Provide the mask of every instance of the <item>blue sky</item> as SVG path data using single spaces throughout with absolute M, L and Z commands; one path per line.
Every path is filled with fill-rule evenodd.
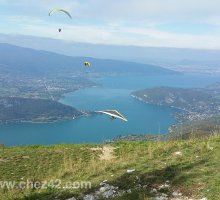
M 0 0 L 0 16 L 1 20 L 0 27 L 0 33 L 9 34 L 29 35 L 54 38 L 69 41 L 105 44 L 132 45 L 139 46 L 167 47 L 194 48 L 220 49 L 220 0 L 116 0 L 34 0 Z M 56 7 L 60 7 L 69 11 L 74 19 L 71 20 L 63 14 L 56 14 L 50 17 L 48 15 L 49 11 Z M 57 28 L 62 28 L 62 32 L 58 33 Z

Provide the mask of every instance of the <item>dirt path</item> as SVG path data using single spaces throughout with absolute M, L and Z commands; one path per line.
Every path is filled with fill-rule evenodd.
M 102 160 L 111 160 L 115 158 L 114 154 L 113 156 L 114 152 L 115 149 L 117 149 L 113 147 L 108 145 L 104 145 L 106 146 L 103 146 L 103 148 L 91 148 L 91 150 L 96 151 L 101 150 L 102 152 L 103 153 L 99 155 L 101 161 Z

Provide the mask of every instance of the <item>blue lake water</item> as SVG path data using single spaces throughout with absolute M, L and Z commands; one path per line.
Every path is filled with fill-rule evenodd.
M 220 81 L 220 77 L 216 76 L 186 74 L 184 75 L 148 76 L 140 75 L 129 75 L 111 76 L 94 79 L 95 82 L 98 83 L 98 87 L 83 89 L 73 93 L 66 94 L 60 102 L 76 107 L 77 109 L 84 110 L 118 109 L 121 113 L 127 117 L 128 122 L 117 120 L 111 121 L 106 115 L 98 115 L 89 117 L 85 117 L 74 120 L 54 123 L 41 123 L 37 124 L 29 123 L 24 123 L 4 124 L 0 125 L 0 143 L 3 143 L 9 146 L 14 145 L 47 144 L 74 143 L 102 142 L 106 140 L 111 139 L 119 135 L 133 134 L 160 133 L 166 133 L 169 126 L 176 122 L 175 121 L 171 114 L 175 110 L 167 107 L 163 107 L 145 104 L 134 99 L 129 95 L 132 91 L 149 87 L 161 86 L 184 87 L 202 87 Z

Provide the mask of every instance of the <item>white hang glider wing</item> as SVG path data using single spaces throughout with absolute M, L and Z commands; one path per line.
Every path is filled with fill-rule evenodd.
M 124 121 L 128 121 L 125 117 L 116 110 L 105 110 L 101 111 L 95 111 L 95 112 L 104 114 L 108 115 L 112 117 L 112 119 L 118 118 Z

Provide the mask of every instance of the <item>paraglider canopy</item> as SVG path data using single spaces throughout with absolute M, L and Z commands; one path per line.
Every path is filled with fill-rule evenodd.
M 56 8 L 54 9 L 49 12 L 49 16 L 50 16 L 57 12 L 62 12 L 66 14 L 68 16 L 69 16 L 70 19 L 72 19 L 72 15 L 71 17 L 70 13 L 63 9 L 59 8 Z
M 110 116 L 113 121 L 115 119 L 118 118 L 124 121 L 128 121 L 123 115 L 116 110 L 104 110 L 102 111 L 96 111 L 94 112 L 105 114 Z
M 84 64 L 86 67 L 90 67 L 91 65 L 91 63 L 89 62 L 84 62 Z

